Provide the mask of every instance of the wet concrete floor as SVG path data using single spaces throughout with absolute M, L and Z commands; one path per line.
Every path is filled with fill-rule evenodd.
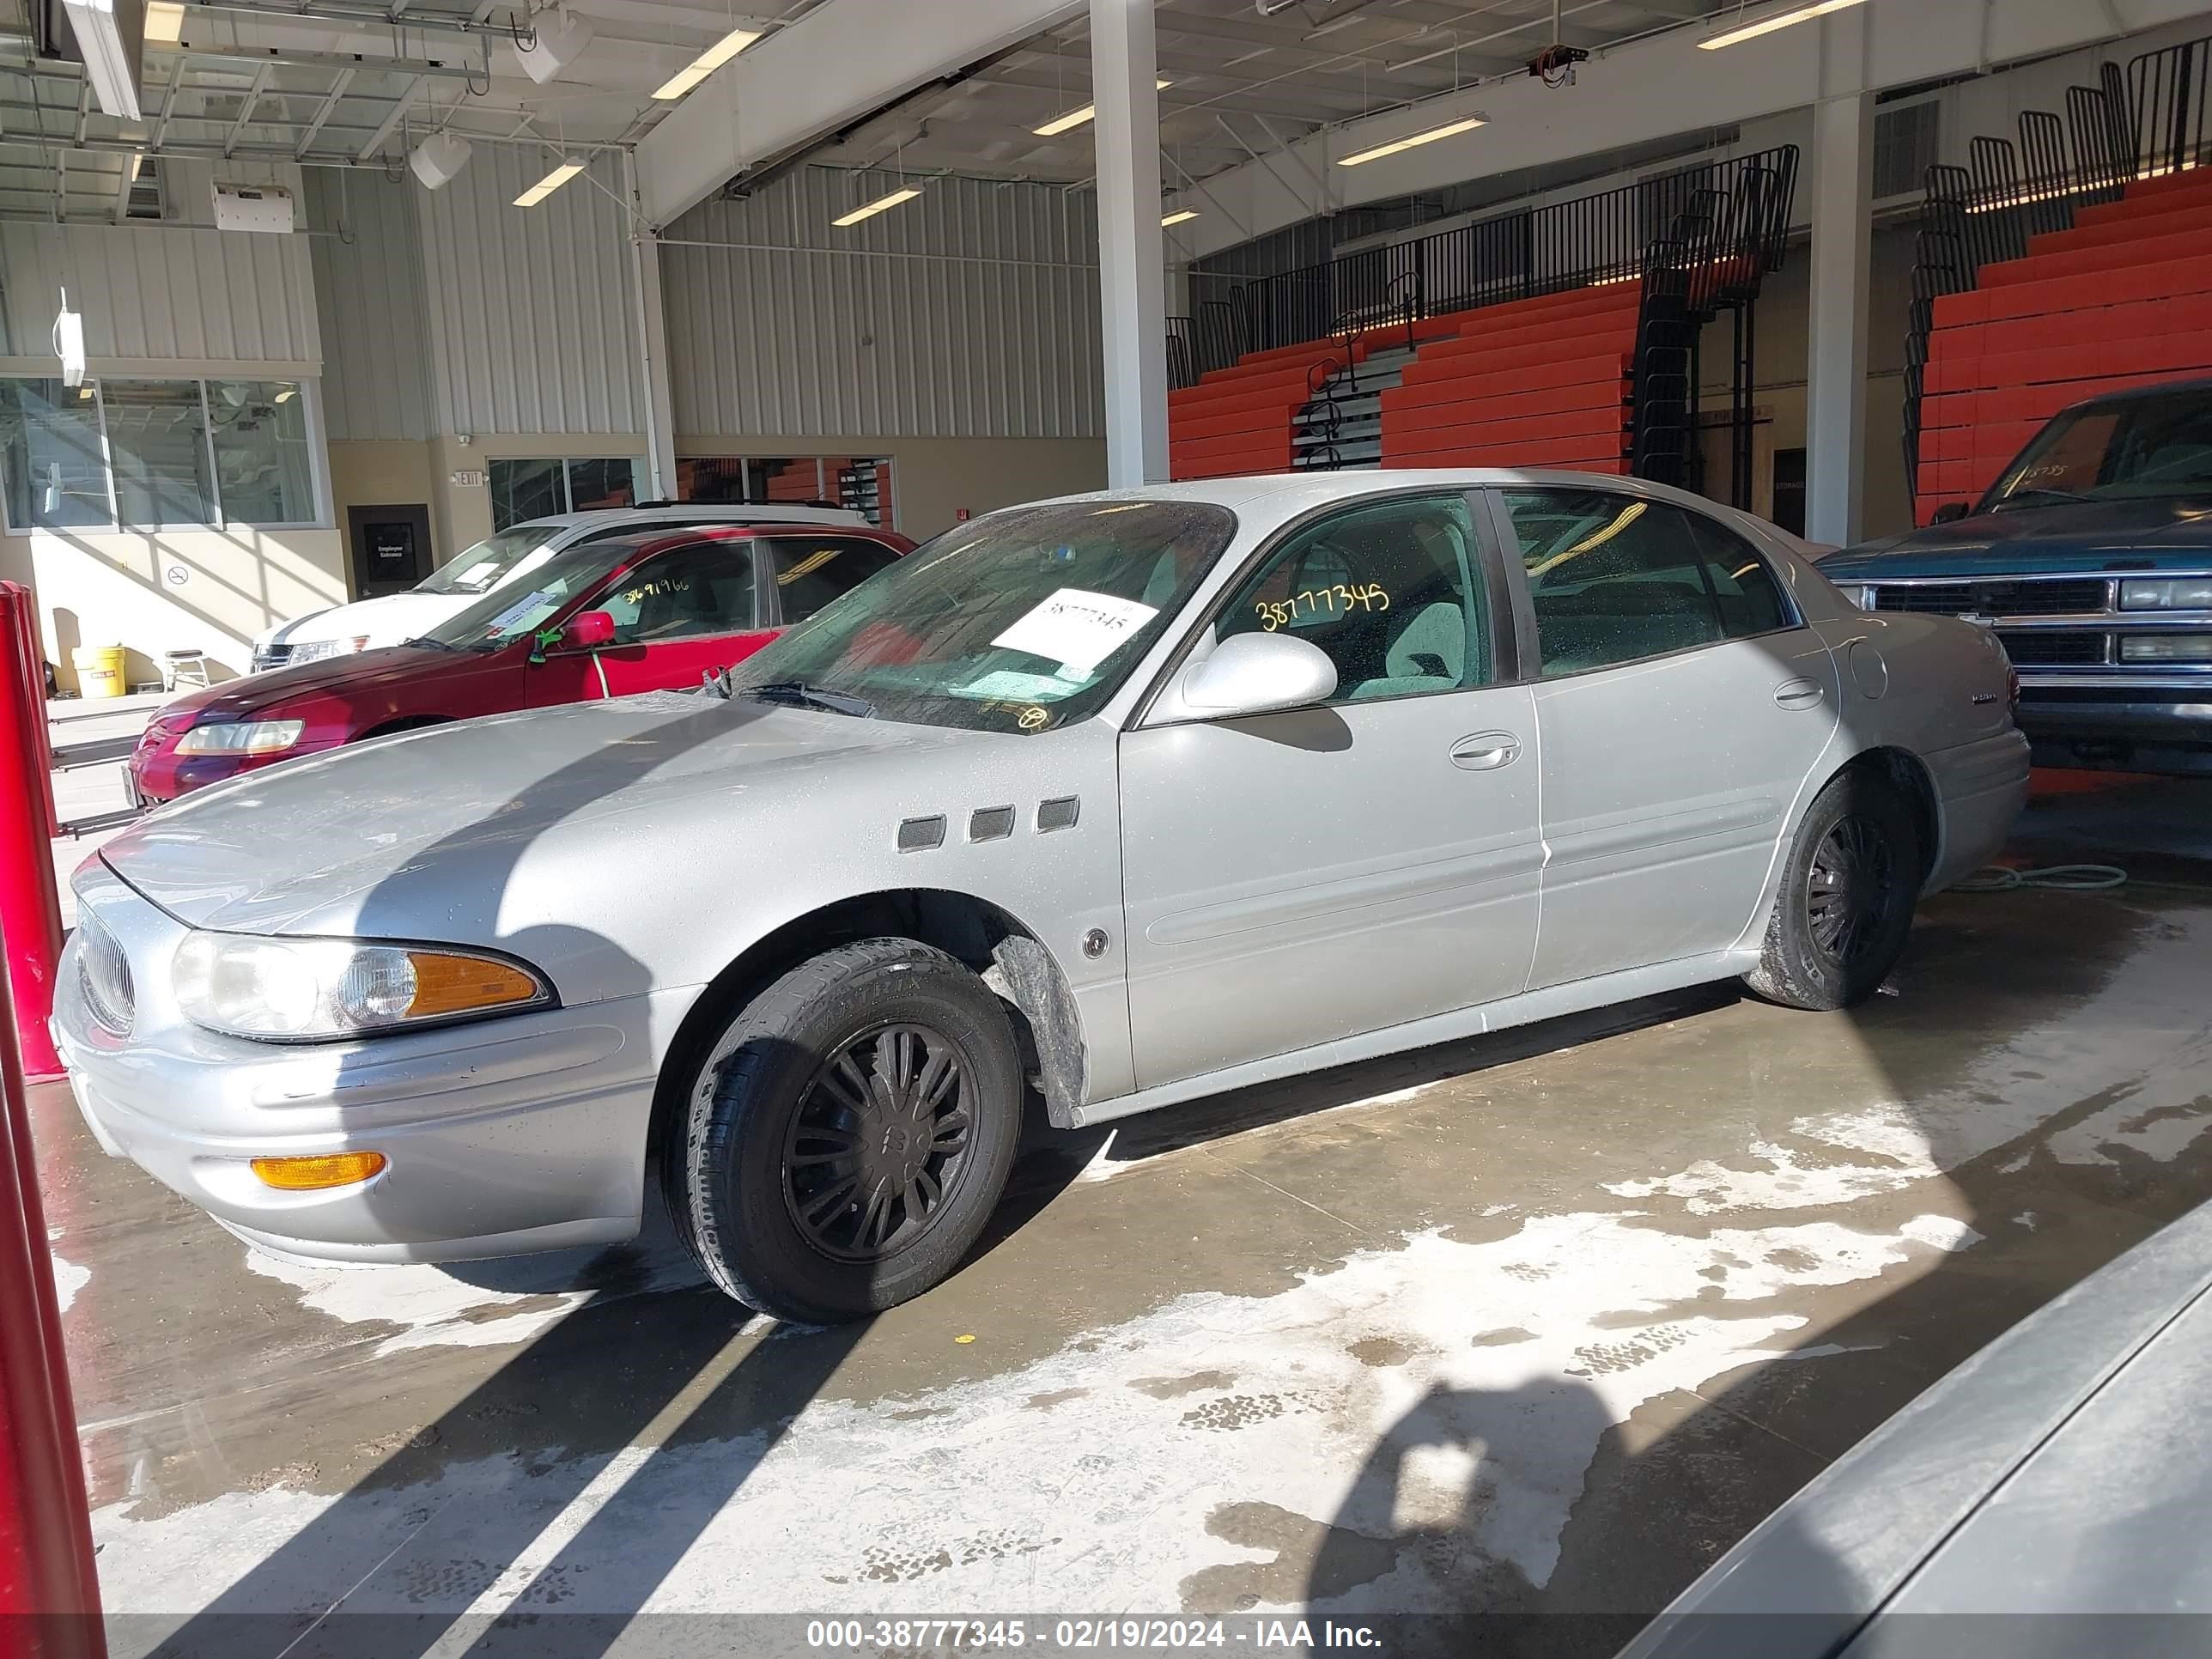
M 1924 906 L 1893 994 L 1833 1018 L 1782 1012 L 1717 987 L 1219 1098 L 1097 1132 L 1037 1135 L 988 1247 L 951 1284 L 863 1328 L 800 1331 L 750 1319 L 700 1282 L 662 1229 L 617 1249 L 447 1268 L 301 1268 L 261 1260 L 132 1168 L 100 1157 L 55 1091 L 34 1103 L 115 1653 L 141 1655 L 747 1652 L 772 1645 L 742 1614 L 830 1614 L 884 1616 L 1226 1615 L 1233 1647 L 1268 1613 L 1522 1615 L 1514 1641 L 1532 1650 L 1602 1655 L 1769 1510 L 1960 1358 L 2212 1190 L 2212 787 L 2148 783 L 2039 800 L 2020 841 L 2039 861 L 2086 849 L 2149 876 L 2116 891 L 1947 895 Z

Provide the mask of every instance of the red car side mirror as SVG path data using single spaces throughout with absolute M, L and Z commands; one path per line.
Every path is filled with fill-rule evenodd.
M 616 632 L 616 623 L 611 614 L 603 611 L 587 611 L 574 616 L 566 625 L 560 642 L 564 647 L 589 648 L 605 645 L 612 640 Z

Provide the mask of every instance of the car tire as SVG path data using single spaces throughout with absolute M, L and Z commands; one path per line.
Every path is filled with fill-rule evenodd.
M 1753 992 L 1771 1001 L 1800 1009 L 1832 1012 L 1872 997 L 1893 969 L 1906 944 L 1923 869 L 1919 832 L 1914 814 L 1887 781 L 1861 767 L 1842 771 L 1822 788 L 1806 813 L 1789 850 L 1758 966 L 1744 978 Z
M 975 975 L 947 953 L 909 939 L 880 938 L 846 945 L 806 961 L 753 998 L 726 1028 L 694 1077 L 678 1143 L 662 1160 L 663 1184 L 678 1231 L 710 1279 L 742 1304 L 779 1318 L 823 1325 L 866 1317 L 921 1294 L 952 1273 L 982 1231 L 1005 1188 L 1019 1137 L 1024 1096 L 1018 1046 L 1004 1006 Z

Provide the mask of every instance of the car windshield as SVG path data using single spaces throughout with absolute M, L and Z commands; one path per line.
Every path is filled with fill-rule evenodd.
M 453 649 L 494 650 L 540 629 L 576 598 L 591 589 L 640 546 L 638 538 L 587 543 L 550 556 L 522 580 L 506 584 L 425 631 L 420 639 Z
M 2085 499 L 2135 498 L 2212 492 L 2212 395 L 2202 389 L 2123 398 L 2061 414 L 2038 435 L 1992 489 L 1982 505 L 1985 510 L 2009 503 L 2022 506 Z
M 540 526 L 504 531 L 473 544 L 416 585 L 416 592 L 451 595 L 481 594 L 534 570 L 552 556 L 551 539 L 560 532 L 557 526 Z
M 1008 509 L 951 529 L 854 588 L 747 659 L 728 677 L 733 695 L 801 689 L 863 700 L 881 719 L 1030 734 L 1085 719 L 1113 695 L 1228 544 L 1236 529 L 1235 515 L 1216 504 L 1171 501 L 1093 501 Z

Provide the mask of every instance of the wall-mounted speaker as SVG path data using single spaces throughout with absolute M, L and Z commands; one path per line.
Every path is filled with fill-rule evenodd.
M 553 82 L 563 68 L 576 60 L 594 37 L 595 29 L 587 18 L 559 13 L 557 23 L 550 16 L 534 22 L 535 40 L 532 46 L 516 46 L 516 55 L 526 72 L 540 85 Z

